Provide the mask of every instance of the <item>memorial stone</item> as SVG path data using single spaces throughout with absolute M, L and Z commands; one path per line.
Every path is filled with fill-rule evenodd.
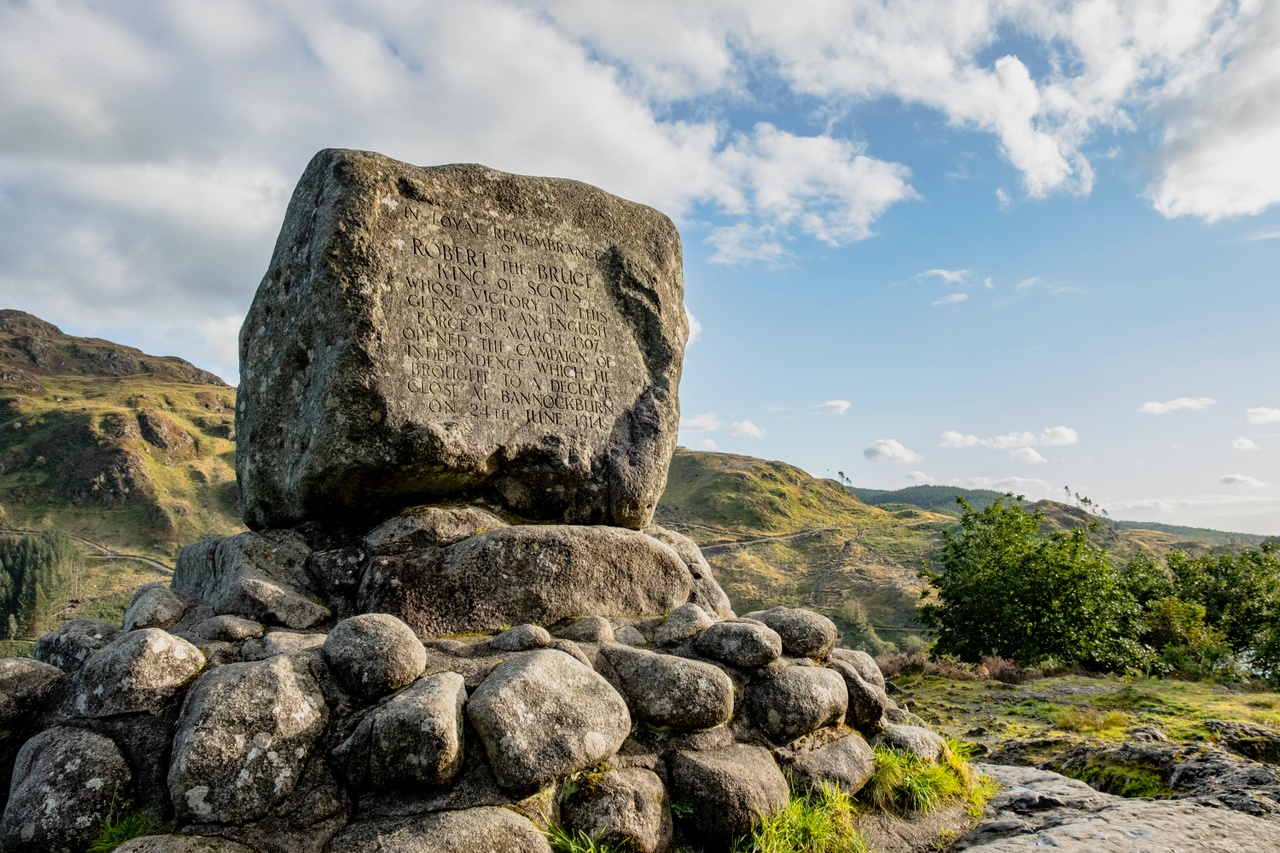
M 680 242 L 672 222 L 659 212 L 573 180 L 515 176 L 477 165 L 414 167 L 373 153 L 330 149 L 313 157 L 294 193 L 270 264 L 241 331 L 237 470 L 246 522 L 251 528 L 285 527 L 309 520 L 347 522 L 386 517 L 404 506 L 455 499 L 486 500 L 524 518 L 641 528 L 649 523 L 666 478 L 678 428 L 677 389 L 689 324 L 683 306 Z

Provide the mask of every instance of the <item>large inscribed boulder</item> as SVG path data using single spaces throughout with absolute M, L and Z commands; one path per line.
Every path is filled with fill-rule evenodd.
M 677 386 L 689 327 L 682 303 L 681 245 L 672 222 L 659 212 L 576 181 L 511 175 L 473 164 L 418 168 L 367 151 L 325 150 L 315 155 L 294 191 L 273 257 L 241 331 L 237 469 L 246 523 L 254 529 L 291 526 L 302 521 L 384 517 L 402 507 L 456 497 L 486 499 L 528 518 L 641 528 L 649 523 L 665 482 L 678 424 Z

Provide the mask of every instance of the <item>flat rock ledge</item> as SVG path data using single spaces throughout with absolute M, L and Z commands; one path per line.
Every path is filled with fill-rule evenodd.
M 1033 768 L 989 764 L 976 767 L 1003 785 L 1002 790 L 991 800 L 981 822 L 951 849 L 973 853 L 1019 853 L 1031 849 L 1050 849 L 1067 853 L 1155 853 L 1162 850 L 1183 853 L 1226 853 L 1230 851 L 1280 850 L 1280 823 L 1243 813 L 1175 800 L 1127 799 L 1098 792 L 1086 784 L 1050 771 Z
M 174 827 L 173 834 L 134 841 L 131 851 L 317 853 L 372 851 L 550 850 L 546 834 L 553 824 L 656 853 L 694 844 L 710 853 L 721 850 L 788 799 L 788 783 L 813 787 L 835 781 L 852 794 L 870 776 L 870 742 L 895 730 L 887 714 L 870 714 L 850 697 L 877 690 L 869 656 L 829 648 L 834 625 L 818 614 L 795 610 L 760 621 L 735 621 L 719 588 L 709 586 L 694 545 L 676 534 L 561 525 L 513 526 L 478 508 L 417 508 L 346 540 L 311 528 L 253 533 L 188 546 L 170 589 L 149 586 L 138 592 L 125 627 L 87 621 L 68 625 L 37 643 L 37 661 L 5 661 L 0 672 L 9 700 L 0 704 L 0 790 L 9 792 L 0 827 L 2 853 L 84 849 L 111 811 L 143 810 Z M 72 772 L 60 743 L 91 745 L 96 765 Z M 30 818 L 36 798 L 80 805 Z M 447 596 L 430 579 L 452 578 Z M 473 602 L 468 622 L 455 597 Z M 535 591 L 549 582 L 555 596 Z

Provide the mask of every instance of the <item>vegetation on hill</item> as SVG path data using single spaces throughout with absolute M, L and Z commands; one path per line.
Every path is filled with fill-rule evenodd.
M 657 512 L 656 521 L 697 541 L 739 613 L 776 605 L 803 606 L 823 612 L 837 622 L 847 643 L 876 651 L 886 650 L 885 641 L 906 645 L 924 629 L 915 616 L 917 603 L 926 586 L 918 574 L 942 540 L 942 530 L 954 523 L 953 518 L 912 508 L 893 512 L 864 504 L 836 481 L 814 478 L 792 465 L 730 454 L 698 452 L 677 448 Z
M 865 503 L 872 506 L 912 506 L 943 514 L 959 517 L 961 513 L 956 497 L 963 498 L 969 505 L 982 510 L 1004 496 L 1001 492 L 990 490 L 968 489 L 955 486 L 931 485 L 917 485 L 895 490 L 874 489 L 850 486 L 848 490 Z
M 58 616 L 116 614 L 134 586 L 162 577 L 181 546 L 202 537 L 240 531 L 234 471 L 234 391 L 217 377 L 176 358 L 160 358 L 106 341 L 68 336 L 49 323 L 19 311 L 0 310 L 0 534 L 40 542 L 49 530 L 68 534 L 80 566 L 73 584 L 59 586 L 60 596 L 44 595 L 35 626 L 50 607 Z M 30 637 L 34 631 L 11 609 L 20 622 L 17 636 Z
M 847 644 L 880 653 L 886 640 L 908 649 L 922 647 L 928 632 L 917 610 L 930 589 L 919 572 L 939 569 L 944 530 L 956 530 L 963 507 L 954 500 L 959 493 L 976 511 L 994 505 L 999 493 L 937 486 L 915 487 L 891 492 L 850 488 L 832 480 L 814 478 L 792 465 L 730 454 L 701 452 L 677 448 L 656 520 L 693 538 L 700 546 L 740 613 L 775 604 L 806 606 L 828 614 L 839 624 Z M 1160 563 L 1172 551 L 1198 557 L 1235 535 L 1192 528 L 1153 530 L 1097 518 L 1081 500 L 1076 505 L 1048 500 L 1018 505 L 1039 516 L 1041 537 L 1081 530 L 1092 548 L 1104 550 L 1111 561 L 1123 564 L 1142 556 Z M 882 504 L 872 507 L 861 495 Z M 906 505 L 907 496 L 923 505 Z

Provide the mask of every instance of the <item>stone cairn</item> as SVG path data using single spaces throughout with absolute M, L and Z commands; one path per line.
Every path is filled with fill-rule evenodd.
M 140 837 L 121 852 L 548 851 L 552 825 L 658 853 L 686 843 L 718 851 L 789 800 L 788 778 L 801 790 L 832 782 L 856 792 L 872 772 L 871 738 L 937 757 L 945 745 L 886 697 L 882 675 L 869 655 L 837 648 L 834 623 L 815 612 L 780 607 L 738 618 L 693 541 L 651 523 L 677 436 L 679 375 L 687 334 L 678 235 L 666 216 L 578 182 L 513 176 L 476 165 L 417 168 L 366 152 L 325 150 L 312 159 L 294 194 L 272 260 L 241 332 L 237 470 L 247 533 L 184 547 L 171 584 L 142 587 L 119 626 L 78 618 L 38 640 L 34 659 L 0 659 L 0 851 L 81 851 L 106 823 L 137 810 L 176 827 L 176 834 Z

